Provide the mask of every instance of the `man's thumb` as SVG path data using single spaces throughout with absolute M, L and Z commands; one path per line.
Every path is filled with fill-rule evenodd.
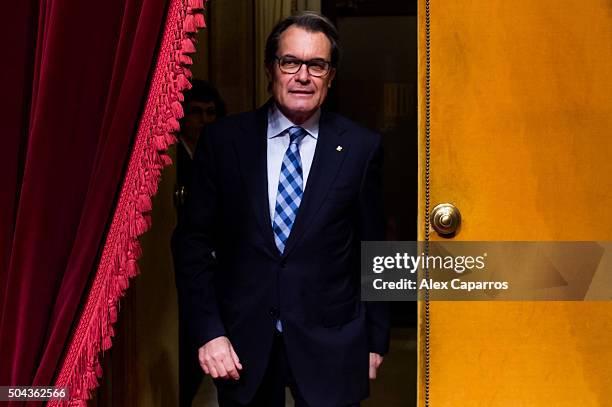
M 230 345 L 231 354 L 235 365 L 240 371 L 242 368 L 242 366 L 238 357 L 232 346 Z

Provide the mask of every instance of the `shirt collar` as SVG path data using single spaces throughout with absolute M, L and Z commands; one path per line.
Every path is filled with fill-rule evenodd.
M 179 137 L 179 139 L 181 143 L 191 159 L 193 159 L 193 153 L 191 149 L 187 143 L 186 143 L 182 137 Z
M 276 106 L 277 105 L 273 103 L 268 113 L 268 126 L 267 135 L 269 139 L 284 135 L 286 130 L 296 125 L 288 119 Z M 319 119 L 322 111 L 319 108 L 312 116 L 299 126 L 307 131 L 308 135 L 316 139 L 318 138 L 319 126 Z

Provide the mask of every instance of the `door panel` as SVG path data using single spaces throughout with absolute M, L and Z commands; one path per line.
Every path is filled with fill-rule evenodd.
M 461 210 L 463 223 L 454 240 L 612 240 L 612 103 L 612 2 L 599 0 L 475 1 L 451 0 L 430 5 L 431 60 L 430 209 L 439 202 L 452 202 Z M 440 302 L 430 303 L 430 373 L 429 406 L 604 406 L 612 404 L 612 302 Z M 419 10 L 420 191 L 419 210 L 420 239 L 424 239 L 425 169 L 425 1 L 421 0 Z M 420 304 L 420 328 L 419 405 L 424 405 L 425 362 L 424 357 L 424 306 Z M 440 239 L 431 231 L 431 240 Z

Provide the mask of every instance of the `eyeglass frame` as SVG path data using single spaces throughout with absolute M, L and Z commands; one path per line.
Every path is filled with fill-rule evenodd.
M 276 55 L 275 58 L 280 71 L 286 74 L 297 74 L 301 69 L 302 65 L 306 65 L 306 70 L 309 75 L 314 77 L 321 78 L 325 77 L 330 73 L 333 68 L 331 62 L 327 60 L 316 58 L 306 61 L 302 60 L 298 58 L 285 56 L 280 56 Z M 314 61 L 327 63 L 327 67 L 326 72 L 321 75 L 316 75 L 311 73 L 309 69 L 310 65 L 308 65 Z M 295 72 L 290 72 L 286 71 L 281 68 L 281 59 L 288 58 L 293 59 L 296 63 L 300 64 Z

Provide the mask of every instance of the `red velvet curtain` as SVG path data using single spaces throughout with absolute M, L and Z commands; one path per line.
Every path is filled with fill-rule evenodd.
M 151 171 L 147 168 L 127 165 L 134 159 L 133 148 L 138 134 L 162 133 L 162 142 L 155 145 L 154 152 L 164 150 L 172 140 L 167 132 L 176 130 L 176 120 L 182 113 L 176 103 L 180 91 L 189 85 L 178 65 L 191 62 L 182 54 L 194 51 L 191 43 L 166 51 L 181 54 L 165 65 L 174 64 L 166 77 L 157 80 L 155 91 L 150 89 L 163 38 L 187 36 L 203 23 L 203 18 L 194 22 L 192 9 L 202 7 L 202 0 L 119 0 L 92 2 L 80 0 L 19 0 L 2 2 L 0 32 L 3 54 L 0 70 L 3 86 L 0 96 L 0 113 L 3 123 L 0 199 L 0 385 L 51 385 L 58 374 L 80 316 L 80 303 L 89 298 L 91 282 L 99 272 L 99 259 L 107 249 L 107 232 L 115 218 L 117 200 L 124 192 L 126 172 Z M 167 14 L 173 4 L 180 18 L 180 29 L 169 32 Z M 143 123 L 142 114 L 148 107 L 159 115 L 156 123 Z M 136 208 L 136 212 L 146 212 L 150 196 L 155 192 L 153 187 L 141 193 L 146 202 Z M 111 306 L 114 299 L 101 292 L 98 302 Z M 115 261 L 107 271 L 122 272 L 120 261 Z M 147 228 L 145 224 L 129 236 L 134 239 Z M 167 164 L 167 160 L 155 157 L 157 163 Z M 130 174 L 140 179 L 148 174 Z M 127 255 L 115 249 L 114 256 Z M 87 338 L 92 342 L 109 338 Z M 131 204 L 124 199 L 123 206 Z

